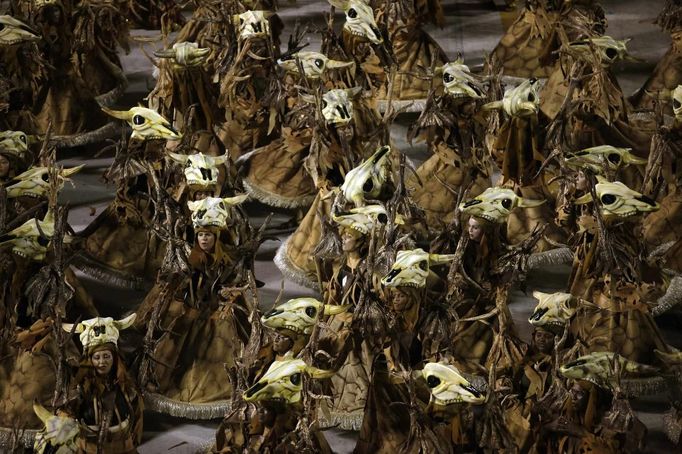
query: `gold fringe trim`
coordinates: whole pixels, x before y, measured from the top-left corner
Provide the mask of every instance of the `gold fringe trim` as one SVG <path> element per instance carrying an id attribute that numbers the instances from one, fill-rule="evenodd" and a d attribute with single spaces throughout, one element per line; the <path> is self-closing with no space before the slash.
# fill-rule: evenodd
<path id="1" fill-rule="evenodd" d="M 149 410 L 170 415 L 171 416 L 197 420 L 204 420 L 224 418 L 231 409 L 231 402 L 226 400 L 207 403 L 191 403 L 174 400 L 162 395 L 145 391 L 143 394 L 145 405 L 145 410 Z"/>
<path id="2" fill-rule="evenodd" d="M 682 302 L 682 276 L 675 276 L 671 281 L 666 290 L 666 293 L 656 302 L 658 303 L 651 311 L 652 315 L 655 316 L 661 315 Z"/>
<path id="3" fill-rule="evenodd" d="M 86 253 L 81 253 L 75 256 L 70 264 L 85 274 L 109 285 L 135 290 L 144 290 L 145 286 L 144 279 L 137 277 L 125 275 L 97 261 Z"/>
<path id="4" fill-rule="evenodd" d="M 244 178 L 242 181 L 244 187 L 253 199 L 255 199 L 264 204 L 275 207 L 289 209 L 293 209 L 305 207 L 309 207 L 312 203 L 315 197 L 315 194 L 291 198 L 283 197 L 277 194 L 268 191 L 257 186 L 250 182 L 248 178 Z"/>
<path id="5" fill-rule="evenodd" d="M 528 270 L 538 269 L 553 265 L 570 264 L 573 260 L 573 252 L 568 248 L 557 248 L 552 250 L 531 254 L 527 263 Z"/>
<path id="6" fill-rule="evenodd" d="M 320 428 L 324 429 L 333 427 L 336 428 L 349 431 L 359 431 L 362 425 L 364 413 L 363 411 L 353 412 L 355 413 L 338 412 L 332 411 L 328 418 L 324 415 L 321 409 L 318 413 L 318 423 Z"/>
<path id="7" fill-rule="evenodd" d="M 16 431 L 12 429 L 4 427 L 0 427 L 0 450 L 7 450 L 9 453 L 9 449 L 13 447 L 13 436 L 18 432 L 18 447 L 33 448 L 34 441 L 35 437 L 39 431 L 37 430 L 20 430 Z"/>
<path id="8" fill-rule="evenodd" d="M 402 110 L 402 113 L 419 113 L 423 111 L 426 106 L 426 99 L 415 99 L 413 100 L 392 100 L 391 102 L 394 110 L 401 110 L 404 106 L 406 110 Z M 380 113 L 384 113 L 388 108 L 388 100 L 379 100 L 377 103 L 377 108 Z"/>
<path id="9" fill-rule="evenodd" d="M 682 432 L 682 424 L 678 415 L 677 410 L 673 407 L 671 407 L 670 410 L 663 415 L 664 429 L 666 435 L 671 442 L 675 445 L 679 443 Z"/>
<path id="10" fill-rule="evenodd" d="M 290 235 L 280 246 L 277 251 L 273 261 L 283 275 L 288 279 L 299 285 L 306 287 L 313 290 L 319 290 L 319 286 L 316 280 L 303 271 L 290 261 L 287 255 L 287 247 L 291 237 Z"/>
<path id="11" fill-rule="evenodd" d="M 622 379 L 620 385 L 622 390 L 628 398 L 652 395 L 664 392 L 668 389 L 668 385 L 666 381 L 663 377 L 652 377 L 649 378 Z"/>

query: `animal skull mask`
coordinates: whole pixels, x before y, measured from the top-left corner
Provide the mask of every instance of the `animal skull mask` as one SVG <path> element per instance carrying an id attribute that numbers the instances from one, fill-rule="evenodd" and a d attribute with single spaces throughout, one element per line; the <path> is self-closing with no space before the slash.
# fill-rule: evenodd
<path id="1" fill-rule="evenodd" d="M 595 191 L 600 201 L 600 205 L 602 216 L 606 219 L 625 218 L 633 216 L 640 213 L 650 212 L 658 210 L 660 206 L 657 202 L 629 188 L 624 184 L 620 182 L 609 182 L 598 176 L 598 182 L 595 186 Z M 575 204 L 584 204 L 592 201 L 592 195 L 589 193 L 575 200 Z"/>
<path id="2" fill-rule="evenodd" d="M 40 39 L 38 33 L 22 22 L 8 15 L 0 15 L 0 46 L 8 46 L 27 41 L 36 41 Z"/>
<path id="3" fill-rule="evenodd" d="M 442 79 L 445 92 L 450 96 L 456 98 L 461 98 L 465 97 L 477 99 L 483 98 L 485 95 L 483 88 L 479 81 L 472 75 L 468 66 L 464 64 L 461 58 L 453 62 L 445 64 L 444 66 L 436 70 L 437 74 L 442 73 Z"/>
<path id="4" fill-rule="evenodd" d="M 14 177 L 12 181 L 19 181 L 11 185 L 6 188 L 8 198 L 13 198 L 27 196 L 27 197 L 42 198 L 46 197 L 50 188 L 48 171 L 48 167 L 33 167 L 28 170 Z M 59 170 L 58 178 L 60 183 L 59 188 L 63 187 L 64 181 L 70 181 L 69 177 L 80 171 L 85 165 L 81 165 L 73 168 Z"/>
<path id="5" fill-rule="evenodd" d="M 326 70 L 330 69 L 343 68 L 348 67 L 354 64 L 353 62 L 345 62 L 333 60 L 328 58 L 323 53 L 305 51 L 301 51 L 291 55 L 286 60 L 278 60 L 278 64 L 286 71 L 294 73 L 298 73 L 299 69 L 297 61 L 300 61 L 306 78 L 313 79 L 320 79 Z"/>
<path id="6" fill-rule="evenodd" d="M 502 108 L 508 116 L 515 117 L 522 117 L 532 115 L 538 112 L 539 104 L 539 82 L 535 79 L 527 79 L 515 88 L 506 91 L 501 101 L 494 101 L 483 106 L 483 110 L 498 109 Z"/>
<path id="7" fill-rule="evenodd" d="M 388 214 L 383 206 L 379 205 L 370 205 L 351 209 L 347 212 L 333 213 L 332 218 L 336 223 L 345 228 L 350 228 L 364 235 L 369 234 L 378 223 L 385 224 L 388 220 Z M 396 214 L 396 224 L 404 224 L 402 216 Z"/>
<path id="8" fill-rule="evenodd" d="M 610 388 L 611 384 L 615 382 L 615 367 L 617 361 L 619 369 L 624 377 L 643 376 L 653 376 L 659 371 L 654 367 L 631 361 L 616 353 L 610 352 L 596 352 L 581 357 L 560 367 L 560 373 L 567 378 L 577 380 L 585 380 L 605 388 Z"/>
<path id="9" fill-rule="evenodd" d="M 387 275 L 382 278 L 381 282 L 384 286 L 391 287 L 399 287 L 403 286 L 414 287 L 425 287 L 427 279 L 431 266 L 435 265 L 444 264 L 453 260 L 455 256 L 452 254 L 430 254 L 419 248 L 419 249 L 400 251 L 398 252 L 394 263 Z"/>
<path id="10" fill-rule="evenodd" d="M 217 166 L 225 163 L 229 159 L 227 155 L 216 157 L 209 156 L 202 153 L 190 155 L 183 155 L 171 152 L 167 154 L 169 158 L 178 163 L 185 166 L 184 173 L 186 183 L 191 186 L 206 188 L 214 188 L 218 183 L 219 170 Z"/>
<path id="11" fill-rule="evenodd" d="M 341 189 L 346 199 L 352 201 L 358 208 L 365 204 L 366 199 L 373 199 L 379 196 L 383 186 L 387 179 L 389 159 L 391 150 L 391 146 L 385 145 L 379 148 L 372 156 L 348 172 L 341 187 Z"/>
<path id="12" fill-rule="evenodd" d="M 472 199 L 461 203 L 459 207 L 461 212 L 485 219 L 490 222 L 499 223 L 505 223 L 512 210 L 518 207 L 527 208 L 532 207 L 536 207 L 544 203 L 545 201 L 525 199 L 515 194 L 513 190 L 507 188 L 495 187 L 487 189 L 481 194 Z"/>
<path id="13" fill-rule="evenodd" d="M 131 135 L 131 139 L 142 140 L 164 139 L 165 140 L 178 140 L 182 138 L 181 134 L 173 128 L 169 121 L 153 110 L 145 107 L 134 107 L 126 111 L 117 111 L 102 107 L 102 110 L 109 115 L 119 119 L 127 121 L 133 130 Z"/>
<path id="14" fill-rule="evenodd" d="M 682 85 L 678 85 L 672 92 L 672 105 L 674 114 L 676 119 L 682 120 Z"/>
<path id="15" fill-rule="evenodd" d="M 200 48 L 197 43 L 191 42 L 181 42 L 173 44 L 172 49 L 169 49 L 155 52 L 156 57 L 167 59 L 172 59 L 174 68 L 181 68 L 201 66 L 205 62 L 207 57 L 210 52 L 210 48 Z"/>
<path id="16" fill-rule="evenodd" d="M 365 38 L 374 44 L 379 44 L 383 42 L 383 37 L 377 26 L 372 8 L 363 0 L 329 0 L 330 4 L 337 8 L 343 10 L 346 16 L 346 21 L 343 27 L 345 31 L 353 35 Z"/>
<path id="17" fill-rule="evenodd" d="M 0 248 L 5 247 L 11 247 L 12 252 L 17 255 L 24 258 L 39 262 L 44 260 L 47 252 L 47 248 L 51 239 L 54 235 L 54 215 L 52 211 L 48 211 L 43 220 L 31 219 L 28 220 L 20 226 L 5 234 L 5 235 L 13 238 L 0 243 Z M 65 234 L 64 240 L 65 244 L 71 241 L 71 237 Z"/>
<path id="18" fill-rule="evenodd" d="M 216 227 L 222 229 L 226 228 L 229 217 L 228 208 L 240 204 L 248 198 L 248 194 L 243 194 L 234 197 L 220 198 L 210 197 L 200 200 L 187 202 L 189 208 L 192 212 L 191 218 L 194 228 L 199 228 Z"/>
<path id="19" fill-rule="evenodd" d="M 352 98 L 362 90 L 359 86 L 351 89 L 333 89 L 325 93 L 322 98 L 322 113 L 328 125 L 344 125 L 349 123 L 353 118 L 353 103 Z"/>
<path id="20" fill-rule="evenodd" d="M 537 291 L 533 291 L 533 297 L 539 301 L 535 308 L 533 313 L 529 319 L 530 323 L 535 326 L 565 326 L 576 311 L 577 301 L 571 294 L 558 292 L 550 294 Z"/>
<path id="21" fill-rule="evenodd" d="M 324 310 L 324 315 L 335 315 L 345 311 L 351 306 L 326 305 L 314 298 L 305 297 L 292 299 L 274 308 L 261 317 L 261 322 L 266 326 L 273 329 L 286 329 L 294 332 L 300 335 L 310 335 L 317 319 L 320 310 Z"/>
<path id="22" fill-rule="evenodd" d="M 0 134 L 0 151 L 8 153 L 20 159 L 25 160 L 28 150 L 28 137 L 23 131 L 2 131 Z"/>
<path id="23" fill-rule="evenodd" d="M 302 378 L 303 374 L 306 374 L 312 378 L 318 379 L 331 377 L 334 373 L 333 371 L 325 371 L 308 365 L 301 359 L 288 359 L 280 361 L 276 361 L 272 363 L 265 374 L 250 388 L 244 392 L 244 401 L 277 400 L 292 404 L 299 402 L 301 400 Z"/>
<path id="24" fill-rule="evenodd" d="M 615 171 L 630 164 L 639 165 L 647 164 L 647 160 L 639 158 L 630 152 L 631 148 L 619 148 L 608 145 L 602 145 L 581 150 L 573 154 L 566 159 L 566 165 L 576 169 L 588 168 L 593 172 L 597 174 L 602 174 L 605 170 L 610 171 Z"/>
<path id="25" fill-rule="evenodd" d="M 422 375 L 426 381 L 431 393 L 431 401 L 438 405 L 444 406 L 459 403 L 463 403 L 482 404 L 485 400 L 485 396 L 468 382 L 454 366 L 437 363 L 427 363 L 422 371 Z"/>
<path id="26" fill-rule="evenodd" d="M 247 11 L 240 14 L 234 15 L 234 22 L 237 27 L 240 41 L 245 41 L 254 38 L 262 38 L 268 36 L 270 32 L 269 16 L 273 13 L 266 11 L 258 10 L 260 11 Z"/>
<path id="27" fill-rule="evenodd" d="M 626 43 L 631 40 L 616 40 L 609 36 L 602 36 L 574 42 L 570 44 L 570 50 L 582 54 L 592 54 L 594 49 L 605 66 L 609 65 L 619 60 L 625 59 L 628 55 Z"/>
<path id="28" fill-rule="evenodd" d="M 36 454 L 44 454 L 49 445 L 57 450 L 51 449 L 49 453 L 60 454 L 74 454 L 78 452 L 77 439 L 80 433 L 80 427 L 77 421 L 71 417 L 54 415 L 39 403 L 34 403 L 33 408 L 35 413 L 44 425 L 44 428 L 35 437 L 33 448 Z"/>
<path id="29" fill-rule="evenodd" d="M 109 343 L 117 345 L 119 337 L 119 332 L 131 326 L 136 318 L 136 314 L 132 314 L 125 318 L 120 320 L 115 320 L 110 317 L 98 317 L 80 322 L 75 327 L 74 331 L 74 324 L 63 323 L 62 326 L 65 331 L 69 332 L 73 331 L 81 336 L 79 337 L 85 351 L 98 346 Z"/>

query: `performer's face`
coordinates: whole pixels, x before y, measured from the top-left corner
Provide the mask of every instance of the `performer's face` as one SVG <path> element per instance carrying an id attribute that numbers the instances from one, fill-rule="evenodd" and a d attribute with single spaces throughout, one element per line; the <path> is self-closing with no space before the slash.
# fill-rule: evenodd
<path id="1" fill-rule="evenodd" d="M 399 289 L 395 288 L 391 290 L 390 295 L 391 299 L 392 307 L 395 312 L 402 312 L 408 310 L 411 303 L 409 295 Z"/>
<path id="2" fill-rule="evenodd" d="M 100 350 L 93 353 L 91 357 L 91 361 L 98 375 L 103 376 L 108 375 L 112 369 L 114 362 L 114 357 L 113 353 L 109 350 Z"/>
<path id="3" fill-rule="evenodd" d="M 9 175 L 10 169 L 10 163 L 8 159 L 4 156 L 0 154 L 0 178 L 5 178 Z"/>
<path id="4" fill-rule="evenodd" d="M 355 251 L 360 248 L 361 240 L 362 237 L 361 234 L 350 229 L 344 229 L 341 235 L 342 248 L 343 252 L 351 252 Z"/>
<path id="5" fill-rule="evenodd" d="M 578 171 L 578 172 L 576 176 L 576 188 L 583 191 L 587 190 L 587 179 L 585 175 L 582 171 Z"/>
<path id="6" fill-rule="evenodd" d="M 479 221 L 472 217 L 468 222 L 467 232 L 471 241 L 480 242 L 483 234 L 483 230 L 482 226 Z"/>
<path id="7" fill-rule="evenodd" d="M 533 335 L 533 339 L 535 346 L 539 352 L 546 354 L 550 354 L 554 346 L 554 335 L 550 332 L 541 329 L 537 329 Z"/>
<path id="8" fill-rule="evenodd" d="M 194 195 L 194 200 L 197 201 L 205 199 L 212 196 L 213 195 L 212 192 L 208 191 L 197 191 Z"/>
<path id="9" fill-rule="evenodd" d="M 215 245 L 215 235 L 210 232 L 202 232 L 197 233 L 197 241 L 199 246 L 201 250 L 208 253 L 212 251 Z"/>
<path id="10" fill-rule="evenodd" d="M 288 337 L 280 333 L 276 333 L 273 343 L 273 347 L 274 351 L 278 354 L 283 354 L 289 351 L 293 346 L 293 341 Z"/>

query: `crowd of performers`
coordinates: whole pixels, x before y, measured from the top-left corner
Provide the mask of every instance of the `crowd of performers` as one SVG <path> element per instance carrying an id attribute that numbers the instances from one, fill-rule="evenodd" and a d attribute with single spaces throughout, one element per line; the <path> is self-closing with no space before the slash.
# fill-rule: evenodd
<path id="1" fill-rule="evenodd" d="M 143 434 L 143 409 L 194 419 L 223 418 L 210 450 L 215 453 L 331 453 L 324 430 L 331 427 L 358 431 L 356 453 L 452 453 L 457 452 L 626 453 L 644 450 L 648 431 L 630 407 L 630 399 L 662 392 L 669 396 L 664 428 L 673 445 L 682 447 L 682 353 L 663 341 L 658 323 L 675 323 L 675 306 L 682 302 L 682 170 L 677 166 L 682 153 L 682 1 L 669 0 L 656 22 L 672 36 L 672 45 L 641 89 L 628 99 L 621 91 L 611 65 L 630 58 L 625 42 L 608 36 L 604 10 L 593 0 L 529 0 L 481 68 L 470 69 L 460 56 L 452 61 L 422 27 L 428 23 L 443 26 L 443 7 L 438 0 L 334 0 L 318 26 L 299 24 L 285 31 L 274 0 L 201 0 L 184 16 L 174 1 L 12 0 L 0 21 L 0 447 L 12 453 L 135 453 Z M 82 167 L 64 168 L 56 162 L 63 150 L 84 146 L 116 154 L 103 179 L 116 186 L 115 200 L 78 234 L 67 223 L 68 207 L 58 193 Z M 250 201 L 290 211 L 290 234 L 273 259 L 286 278 L 317 291 L 317 298 L 278 299 L 269 311 L 261 307 L 254 265 L 259 248 L 273 230 L 270 220 L 253 227 L 243 203 Z M 121 104 L 127 82 L 118 54 L 130 48 L 130 26 L 162 29 L 154 57 L 156 85 L 138 107 Z M 146 296 L 131 312 L 106 311 L 80 283 L 76 268 L 106 284 L 146 290 Z M 391 140 L 391 123 L 405 111 L 416 112 L 406 139 L 425 142 L 431 156 L 417 168 Z M 530 345 L 520 339 L 509 309 L 511 291 L 519 289 L 536 298 Z M 572 268 L 563 292 L 547 293 L 526 286 L 528 272 L 564 263 Z M 303 44 L 311 33 L 322 36 L 320 50 Z"/>

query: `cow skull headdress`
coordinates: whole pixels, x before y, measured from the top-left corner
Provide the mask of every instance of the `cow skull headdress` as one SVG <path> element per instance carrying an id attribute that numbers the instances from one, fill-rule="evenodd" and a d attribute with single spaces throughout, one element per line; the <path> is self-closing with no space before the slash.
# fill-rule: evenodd
<path id="1" fill-rule="evenodd" d="M 647 163 L 646 159 L 639 158 L 631 153 L 631 148 L 620 148 L 609 145 L 603 145 L 592 147 L 573 153 L 566 158 L 565 162 L 568 166 L 576 169 L 587 168 L 597 174 L 601 174 L 605 171 L 615 171 L 630 164 L 637 165 L 643 165 Z"/>
<path id="2" fill-rule="evenodd" d="M 210 48 L 200 48 L 198 44 L 193 42 L 180 42 L 174 44 L 171 49 L 161 50 L 154 53 L 156 57 L 167 59 L 172 59 L 174 69 L 201 66 L 206 60 L 210 52 Z"/>
<path id="3" fill-rule="evenodd" d="M 330 69 L 343 68 L 348 67 L 354 64 L 353 62 L 344 62 L 330 59 L 323 54 L 318 52 L 301 51 L 288 56 L 286 59 L 278 59 L 278 64 L 285 70 L 294 73 L 298 73 L 299 69 L 297 61 L 301 63 L 305 76 L 310 79 L 320 79 L 326 70 Z"/>
<path id="4" fill-rule="evenodd" d="M 39 403 L 34 402 L 33 409 L 36 414 L 43 424 L 44 427 L 35 437 L 33 448 L 36 454 L 45 454 L 47 447 L 51 448 L 50 453 L 59 454 L 74 454 L 78 452 L 77 439 L 80 433 L 80 426 L 76 420 L 68 416 L 54 415 Z"/>
<path id="5" fill-rule="evenodd" d="M 660 208 L 659 204 L 650 198 L 640 193 L 629 188 L 621 182 L 609 182 L 597 175 L 598 182 L 595 186 L 595 191 L 600 202 L 601 215 L 606 219 L 627 218 L 642 213 L 656 211 Z M 584 204 L 593 201 L 591 192 L 575 200 L 574 204 Z"/>
<path id="6" fill-rule="evenodd" d="M 425 364 L 422 375 L 426 382 L 431 394 L 431 401 L 438 405 L 444 406 L 457 403 L 463 403 L 482 404 L 485 400 L 485 395 L 477 389 L 465 378 L 460 373 L 458 369 L 451 365 L 430 362 Z"/>
<path id="7" fill-rule="evenodd" d="M 388 173 L 388 169 L 391 147 L 387 145 L 378 148 L 374 154 L 359 165 L 348 172 L 341 187 L 341 189 L 346 199 L 353 202 L 358 208 L 365 204 L 366 199 L 374 199 L 380 195 L 383 186 L 387 179 Z"/>
<path id="8" fill-rule="evenodd" d="M 9 15 L 0 15 L 0 46 L 8 46 L 27 41 L 36 41 L 40 39 L 38 33 L 22 22 Z"/>
<path id="9" fill-rule="evenodd" d="M 115 320 L 110 317 L 98 317 L 80 322 L 74 328 L 74 324 L 63 323 L 62 328 L 69 333 L 73 331 L 78 334 L 85 352 L 93 348 L 105 344 L 110 343 L 117 345 L 119 337 L 119 332 L 131 326 L 136 318 L 136 314 L 132 314 L 120 320 Z"/>
<path id="10" fill-rule="evenodd" d="M 383 37 L 377 26 L 371 6 L 362 0 L 329 0 L 330 4 L 344 11 L 346 17 L 346 21 L 343 27 L 344 30 L 353 35 L 365 38 L 374 44 L 379 44 L 383 42 Z"/>
<path id="11" fill-rule="evenodd" d="M 192 186 L 206 188 L 214 188 L 218 183 L 218 179 L 219 171 L 217 166 L 225 163 L 228 159 L 228 155 L 214 157 L 200 153 L 189 155 L 184 155 L 171 152 L 167 154 L 169 158 L 178 163 L 185 166 L 184 170 L 184 174 L 187 185 Z"/>
<path id="12" fill-rule="evenodd" d="M 511 117 L 522 117 L 531 115 L 537 113 L 539 106 L 539 84 L 537 79 L 527 79 L 518 86 L 506 91 L 501 101 L 494 101 L 483 106 L 483 110 L 498 109 L 503 109 L 506 114 Z"/>
<path id="13" fill-rule="evenodd" d="M 248 194 L 242 194 L 237 196 L 223 198 L 209 197 L 200 200 L 187 202 L 189 208 L 192 212 L 191 218 L 194 228 L 216 228 L 223 229 L 227 227 L 229 216 L 228 208 L 242 203 L 248 198 Z"/>
<path id="14" fill-rule="evenodd" d="M 109 115 L 119 119 L 124 120 L 130 125 L 133 131 L 131 135 L 131 139 L 142 140 L 152 140 L 156 139 L 173 140 L 178 140 L 182 138 L 181 134 L 173 128 L 169 121 L 154 110 L 140 106 L 131 108 L 127 111 L 116 111 L 102 106 L 102 110 Z"/>
<path id="15" fill-rule="evenodd" d="M 490 222 L 499 223 L 504 223 L 514 208 L 520 207 L 525 208 L 536 207 L 544 203 L 544 200 L 533 200 L 523 198 L 515 194 L 513 190 L 507 188 L 495 187 L 487 189 L 481 194 L 472 199 L 461 203 L 459 208 L 461 212 L 485 219 Z"/>
<path id="16" fill-rule="evenodd" d="M 240 41 L 243 41 L 254 38 L 262 38 L 268 36 L 270 33 L 270 27 L 269 18 L 272 13 L 268 11 L 256 10 L 251 10 L 233 16 L 234 23 L 237 28 Z"/>
<path id="17" fill-rule="evenodd" d="M 529 319 L 530 323 L 535 326 L 565 326 L 576 311 L 577 305 L 577 300 L 572 294 L 558 292 L 550 294 L 537 291 L 533 291 L 532 296 L 539 301 Z"/>
<path id="18" fill-rule="evenodd" d="M 266 326 L 273 329 L 286 329 L 299 334 L 309 335 L 312 331 L 320 311 L 323 310 L 325 315 L 335 315 L 345 311 L 351 306 L 326 305 L 314 298 L 308 297 L 292 299 L 275 307 L 261 317 L 261 322 Z"/>
<path id="19" fill-rule="evenodd" d="M 305 374 L 312 378 L 318 379 L 331 377 L 335 372 L 323 370 L 308 365 L 301 359 L 286 359 L 281 361 L 274 361 L 263 376 L 259 379 L 257 383 L 244 392 L 244 401 L 276 400 L 292 404 L 298 403 L 301 399 L 302 381 L 303 375 Z"/>
<path id="20" fill-rule="evenodd" d="M 446 95 L 456 98 L 466 97 L 477 99 L 484 98 L 485 94 L 481 83 L 472 75 L 468 66 L 464 64 L 462 59 L 458 58 L 456 61 L 447 63 L 442 67 L 436 69 L 436 74 L 442 74 L 442 80 Z"/>
<path id="21" fill-rule="evenodd" d="M 385 286 L 390 287 L 398 287 L 402 286 L 417 287 L 425 287 L 431 266 L 448 263 L 456 257 L 452 254 L 430 254 L 419 248 L 414 250 L 398 251 L 395 261 L 388 273 L 381 279 L 381 283 Z"/>

